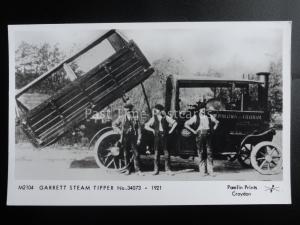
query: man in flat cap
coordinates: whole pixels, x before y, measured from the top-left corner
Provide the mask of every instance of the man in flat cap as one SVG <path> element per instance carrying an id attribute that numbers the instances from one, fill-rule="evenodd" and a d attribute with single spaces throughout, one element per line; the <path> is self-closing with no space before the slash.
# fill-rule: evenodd
<path id="1" fill-rule="evenodd" d="M 206 103 L 199 103 L 199 112 L 195 113 L 195 115 L 185 122 L 184 126 L 193 133 L 196 137 L 196 141 L 197 151 L 199 159 L 199 171 L 201 176 L 210 175 L 215 176 L 213 169 L 213 162 L 211 142 L 211 136 L 214 131 L 217 127 L 219 122 L 214 116 L 207 113 L 206 110 Z"/>
<path id="2" fill-rule="evenodd" d="M 145 129 L 153 133 L 154 135 L 154 171 L 153 175 L 158 175 L 159 173 L 160 151 L 164 151 L 165 161 L 165 169 L 167 173 L 171 175 L 170 162 L 170 155 L 169 151 L 167 147 L 167 138 L 174 130 L 177 125 L 177 122 L 169 116 L 165 115 L 164 108 L 161 104 L 156 104 L 153 110 L 153 115 L 150 119 L 145 125 Z"/>
<path id="3" fill-rule="evenodd" d="M 121 135 L 120 142 L 124 149 L 124 153 L 125 163 L 129 163 L 128 152 L 131 149 L 133 153 L 134 171 L 139 175 L 143 175 L 140 168 L 140 157 L 137 146 L 140 144 L 141 140 L 141 129 L 140 122 L 138 117 L 139 116 L 134 114 L 133 109 L 133 105 L 130 103 L 128 103 L 124 105 L 124 115 L 120 116 L 112 123 L 112 127 Z M 129 175 L 132 171 L 132 168 L 129 167 L 126 171 L 125 174 Z"/>

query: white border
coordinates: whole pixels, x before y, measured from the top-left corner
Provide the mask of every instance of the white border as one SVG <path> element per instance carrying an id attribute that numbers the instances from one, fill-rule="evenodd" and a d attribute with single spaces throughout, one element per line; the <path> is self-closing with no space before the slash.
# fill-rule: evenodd
<path id="1" fill-rule="evenodd" d="M 291 204 L 290 173 L 290 134 L 291 94 L 290 90 L 291 86 L 291 22 L 285 22 L 209 22 L 169 23 L 118 23 L 96 24 L 69 24 L 47 25 L 16 25 L 8 26 L 9 36 L 9 137 L 9 158 L 8 181 L 7 204 L 10 205 L 208 205 L 231 204 Z M 283 32 L 283 134 L 283 180 L 281 181 L 88 181 L 68 180 L 70 181 L 52 180 L 15 180 L 14 176 L 15 172 L 15 153 L 14 149 L 15 137 L 15 103 L 14 99 L 15 93 L 15 74 L 14 70 L 15 66 L 15 31 L 35 31 L 59 29 L 81 30 L 112 29 L 197 29 L 204 24 L 208 24 L 212 27 L 216 26 L 231 27 L 238 23 L 243 23 L 247 26 L 253 26 L 281 28 Z M 152 191 L 148 190 L 138 191 L 50 191 L 40 191 L 37 189 L 33 191 L 18 191 L 17 186 L 23 184 L 29 184 L 38 186 L 42 184 L 63 184 L 67 185 L 71 184 L 84 185 L 141 185 L 149 187 L 153 185 L 162 185 L 162 191 Z M 231 191 L 227 190 L 227 185 L 257 185 L 258 191 L 251 191 L 251 197 L 233 197 Z M 272 193 L 265 191 L 265 186 L 275 185 L 279 190 Z"/>

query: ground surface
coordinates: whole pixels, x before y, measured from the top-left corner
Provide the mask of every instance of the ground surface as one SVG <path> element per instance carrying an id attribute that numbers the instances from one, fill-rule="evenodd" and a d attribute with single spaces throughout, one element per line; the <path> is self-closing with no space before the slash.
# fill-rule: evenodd
<path id="1" fill-rule="evenodd" d="M 94 159 L 94 155 L 92 151 L 82 147 L 76 147 L 54 146 L 41 150 L 34 149 L 31 144 L 25 143 L 17 143 L 15 151 L 16 155 L 15 172 L 16 179 L 22 179 L 67 180 L 282 180 L 282 173 L 275 175 L 262 175 L 253 169 L 243 169 L 237 161 L 231 162 L 224 160 L 215 160 L 214 165 L 216 177 L 200 177 L 197 171 L 197 164 L 191 159 L 184 160 L 179 157 L 171 157 L 171 164 L 174 171 L 174 176 L 169 176 L 162 171 L 158 176 L 152 176 L 153 164 L 153 159 L 152 155 L 142 157 L 141 159 L 145 176 L 138 176 L 134 174 L 126 176 L 117 172 L 108 171 L 98 167 Z M 281 134 L 279 133 L 275 136 L 274 141 L 277 145 L 281 146 Z"/>

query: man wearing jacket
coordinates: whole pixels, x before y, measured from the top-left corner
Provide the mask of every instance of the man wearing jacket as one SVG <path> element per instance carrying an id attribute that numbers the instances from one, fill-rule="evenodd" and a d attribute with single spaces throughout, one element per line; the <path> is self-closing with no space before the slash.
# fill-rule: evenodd
<path id="1" fill-rule="evenodd" d="M 112 126 L 121 136 L 120 140 L 120 144 L 123 146 L 124 152 L 125 164 L 129 163 L 128 152 L 131 149 L 133 153 L 134 159 L 133 158 L 134 164 L 134 168 L 135 172 L 139 175 L 143 175 L 140 168 L 140 157 L 137 146 L 140 145 L 141 139 L 141 129 L 140 122 L 137 115 L 134 115 L 133 110 L 133 105 L 129 103 L 124 105 L 124 115 L 118 117 L 112 124 Z M 128 170 L 124 173 L 128 175 L 132 172 L 131 171 L 132 168 L 128 168 Z"/>

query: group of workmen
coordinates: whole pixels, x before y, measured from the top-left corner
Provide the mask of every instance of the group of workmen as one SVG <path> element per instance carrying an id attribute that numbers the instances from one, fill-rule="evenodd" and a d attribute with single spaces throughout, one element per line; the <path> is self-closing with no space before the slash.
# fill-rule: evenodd
<path id="1" fill-rule="evenodd" d="M 194 134 L 196 140 L 197 152 L 199 159 L 199 172 L 201 176 L 215 176 L 213 168 L 213 162 L 211 140 L 211 135 L 217 127 L 219 122 L 214 116 L 207 113 L 205 104 L 199 104 L 199 109 L 192 117 L 185 122 L 184 127 Z M 154 138 L 153 148 L 154 152 L 154 168 L 153 175 L 159 175 L 160 153 L 164 152 L 165 164 L 165 170 L 168 175 L 175 175 L 171 170 L 170 161 L 170 153 L 167 145 L 167 141 L 174 131 L 177 125 L 176 120 L 167 115 L 162 104 L 156 104 L 152 111 L 152 117 L 145 123 L 144 128 L 153 134 Z M 133 153 L 133 165 L 123 172 L 128 175 L 134 171 L 138 175 L 144 175 L 141 169 L 138 147 L 141 143 L 142 134 L 141 129 L 141 124 L 138 116 L 134 115 L 133 106 L 130 102 L 124 105 L 124 114 L 118 117 L 112 124 L 113 128 L 118 132 L 119 132 L 121 137 L 119 143 L 123 145 L 125 160 L 128 161 L 128 149 L 131 149 Z"/>

